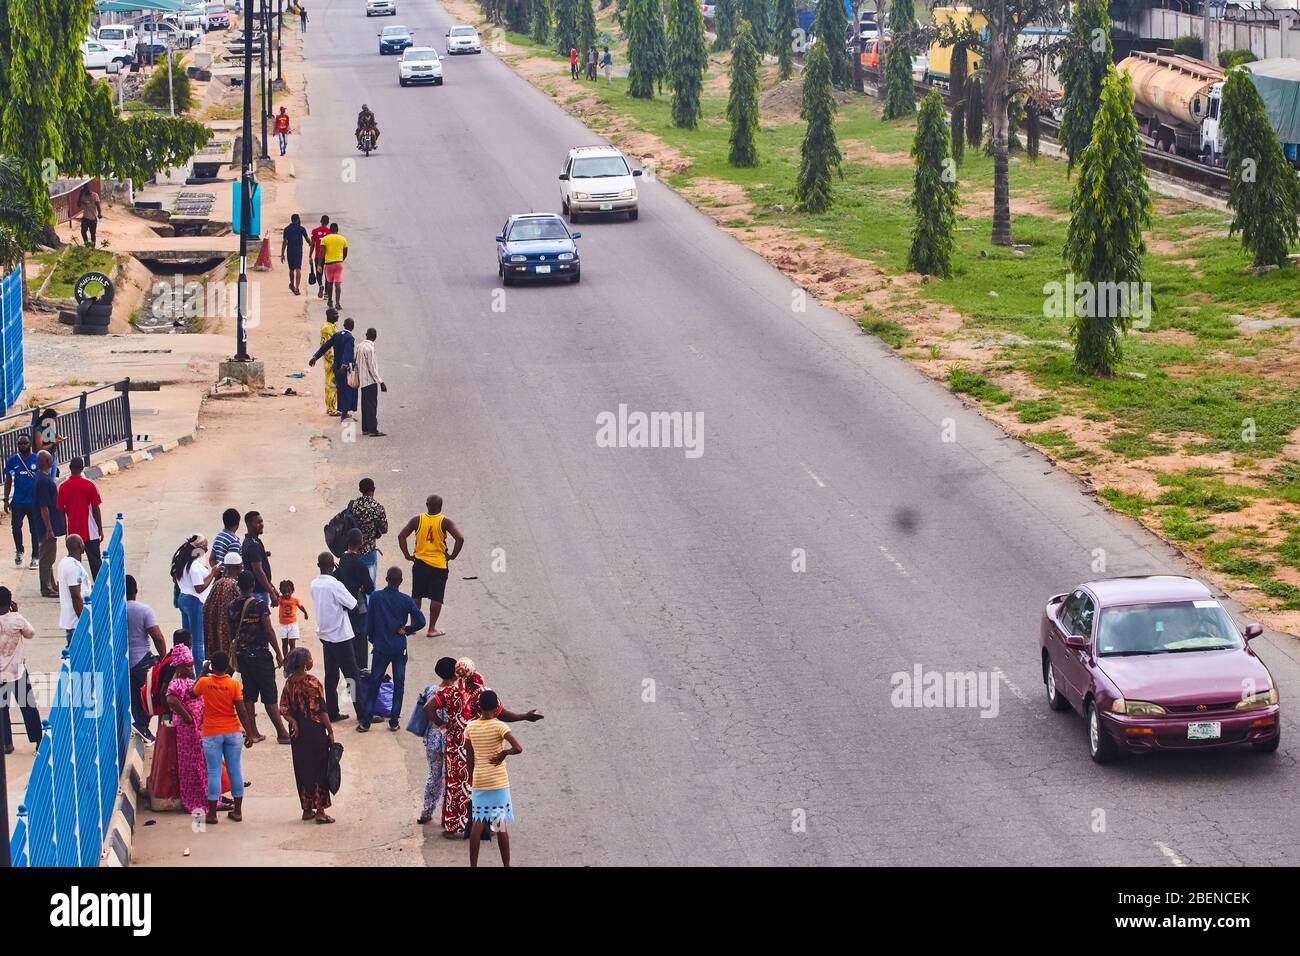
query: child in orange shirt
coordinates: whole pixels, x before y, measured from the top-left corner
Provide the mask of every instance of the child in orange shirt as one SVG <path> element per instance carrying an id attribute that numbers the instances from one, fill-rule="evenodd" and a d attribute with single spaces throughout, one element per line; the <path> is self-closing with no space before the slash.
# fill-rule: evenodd
<path id="1" fill-rule="evenodd" d="M 292 651 L 300 637 L 299 625 L 297 619 L 297 614 L 300 610 L 304 620 L 309 620 L 309 615 L 304 605 L 294 595 L 294 582 L 286 579 L 279 583 L 279 613 L 277 635 L 283 646 L 285 655 Z"/>

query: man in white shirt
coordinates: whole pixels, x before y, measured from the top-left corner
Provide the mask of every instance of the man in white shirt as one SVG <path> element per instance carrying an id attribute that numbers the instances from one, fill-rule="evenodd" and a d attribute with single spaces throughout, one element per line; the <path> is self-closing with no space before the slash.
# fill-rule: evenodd
<path id="1" fill-rule="evenodd" d="M 348 683 L 349 693 L 355 704 L 359 672 L 352 643 L 354 635 L 347 612 L 356 606 L 356 599 L 333 574 L 335 564 L 333 554 L 327 551 L 320 554 L 317 562 L 321 574 L 312 581 L 310 589 L 316 615 L 316 633 L 321 642 L 324 660 L 325 676 L 324 685 L 328 717 L 333 722 L 345 720 L 351 715 L 339 714 L 337 686 L 340 670 Z"/>
<path id="2" fill-rule="evenodd" d="M 65 539 L 65 546 L 68 553 L 58 564 L 56 574 L 59 592 L 60 610 L 59 624 L 65 631 L 66 638 L 69 643 L 85 604 L 89 599 L 92 585 L 90 575 L 81 560 L 85 550 L 84 542 L 80 535 L 70 533 Z"/>
<path id="3" fill-rule="evenodd" d="M 357 345 L 355 354 L 358 367 L 360 394 L 361 417 L 363 434 L 372 437 L 385 437 L 385 433 L 379 432 L 377 422 L 378 392 L 387 390 L 378 370 L 375 343 L 377 332 L 373 327 L 366 330 L 364 341 Z"/>

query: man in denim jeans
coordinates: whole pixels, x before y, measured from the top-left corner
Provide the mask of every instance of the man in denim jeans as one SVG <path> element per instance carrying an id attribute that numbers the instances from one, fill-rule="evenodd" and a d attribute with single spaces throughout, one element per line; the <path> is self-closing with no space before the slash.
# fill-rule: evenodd
<path id="1" fill-rule="evenodd" d="M 230 778 L 235 807 L 228 814 L 230 821 L 241 822 L 244 781 L 241 764 L 242 751 L 246 745 L 251 746 L 248 728 L 252 726 L 242 693 L 242 684 L 232 675 L 229 657 L 224 651 L 216 651 L 204 665 L 201 675 L 190 690 L 191 696 L 204 700 L 204 714 L 201 732 L 208 782 L 207 790 L 208 804 L 206 824 L 218 824 L 217 807 L 221 792 L 221 774 L 223 759 Z"/>

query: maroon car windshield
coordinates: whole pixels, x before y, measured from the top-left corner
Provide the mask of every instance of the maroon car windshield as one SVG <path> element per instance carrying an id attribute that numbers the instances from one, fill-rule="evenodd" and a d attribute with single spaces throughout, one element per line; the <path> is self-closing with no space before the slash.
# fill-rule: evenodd
<path id="1" fill-rule="evenodd" d="M 1097 641 L 1098 657 L 1142 655 L 1242 648 L 1245 642 L 1230 617 L 1217 601 L 1207 600 L 1109 607 L 1102 610 Z"/>

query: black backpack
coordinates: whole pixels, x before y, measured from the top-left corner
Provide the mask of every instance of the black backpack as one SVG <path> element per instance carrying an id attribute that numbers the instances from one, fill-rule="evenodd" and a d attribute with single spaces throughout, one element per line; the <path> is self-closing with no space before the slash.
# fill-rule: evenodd
<path id="1" fill-rule="evenodd" d="M 351 501 L 348 506 L 333 517 L 324 527 L 324 537 L 328 548 L 337 557 L 341 557 L 347 550 L 347 538 L 350 531 L 359 527 L 351 511 Z"/>

